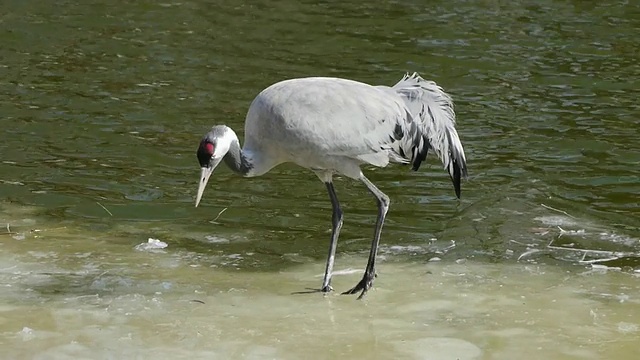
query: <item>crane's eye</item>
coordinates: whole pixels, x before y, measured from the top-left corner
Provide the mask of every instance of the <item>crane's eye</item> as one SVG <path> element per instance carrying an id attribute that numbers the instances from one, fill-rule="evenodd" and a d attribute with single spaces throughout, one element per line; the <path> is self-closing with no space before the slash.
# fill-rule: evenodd
<path id="1" fill-rule="evenodd" d="M 215 146 L 210 142 L 203 140 L 200 144 L 200 145 L 197 152 L 197 156 L 201 167 L 208 167 L 212 156 L 213 156 Z"/>

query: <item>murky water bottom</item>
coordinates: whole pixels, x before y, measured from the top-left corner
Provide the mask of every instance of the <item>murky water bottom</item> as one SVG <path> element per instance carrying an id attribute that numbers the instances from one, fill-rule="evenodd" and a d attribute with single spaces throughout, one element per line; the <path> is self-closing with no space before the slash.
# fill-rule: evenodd
<path id="1" fill-rule="evenodd" d="M 357 358 L 450 359 L 569 359 L 636 358 L 640 336 L 640 274 L 579 266 L 565 267 L 537 264 L 486 264 L 465 260 L 420 262 L 386 254 L 381 258 L 375 287 L 362 302 L 351 296 L 292 293 L 320 285 L 324 263 L 309 260 L 283 270 L 267 272 L 257 266 L 254 271 L 223 265 L 233 258 L 189 251 L 171 244 L 165 249 L 140 249 L 104 234 L 90 238 L 66 227 L 43 226 L 27 214 L 13 208 L 10 234 L 3 234 L 0 244 L 0 341 L 4 359 L 116 359 L 127 358 L 192 359 L 315 359 L 353 357 Z M 346 290 L 359 280 L 362 269 L 347 266 L 364 266 L 366 259 L 358 255 L 340 254 L 333 284 L 337 291 Z M 27 233 L 13 230 L 31 228 Z"/>

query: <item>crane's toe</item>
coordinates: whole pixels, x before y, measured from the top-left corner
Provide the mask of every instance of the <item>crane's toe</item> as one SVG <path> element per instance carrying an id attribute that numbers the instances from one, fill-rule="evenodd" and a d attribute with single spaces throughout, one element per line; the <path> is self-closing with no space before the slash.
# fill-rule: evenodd
<path id="1" fill-rule="evenodd" d="M 308 287 L 306 291 L 299 291 L 291 293 L 293 294 L 305 294 L 318 293 L 320 292 L 326 295 L 327 294 L 332 291 L 333 291 L 333 289 L 331 285 L 327 285 L 321 288 L 309 288 Z"/>
<path id="2" fill-rule="evenodd" d="M 364 296 L 372 286 L 374 278 L 378 275 L 374 272 L 370 272 L 366 271 L 363 277 L 358 284 L 351 289 L 342 293 L 344 295 L 351 295 L 356 293 L 361 292 L 357 299 L 359 300 L 363 298 Z"/>

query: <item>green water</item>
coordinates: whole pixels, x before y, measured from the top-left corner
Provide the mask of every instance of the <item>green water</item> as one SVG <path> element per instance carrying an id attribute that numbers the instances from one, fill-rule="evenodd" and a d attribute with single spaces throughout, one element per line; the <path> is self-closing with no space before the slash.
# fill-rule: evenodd
<path id="1" fill-rule="evenodd" d="M 101 350 L 118 346 L 121 337 L 145 328 L 210 316 L 233 315 L 235 300 L 245 309 L 236 318 L 270 324 L 262 332 L 303 332 L 281 349 L 255 334 L 243 338 L 258 347 L 244 354 L 235 335 L 216 336 L 203 330 L 196 348 L 211 337 L 222 343 L 212 354 L 166 353 L 166 357 L 296 358 L 295 343 L 307 344 L 302 333 L 337 345 L 328 355 L 404 354 L 401 349 L 365 335 L 347 341 L 338 334 L 356 330 L 332 322 L 334 335 L 305 326 L 304 331 L 284 321 L 277 330 L 263 312 L 279 303 L 294 312 L 316 304 L 314 319 L 330 306 L 321 296 L 291 297 L 290 292 L 319 286 L 329 239 L 331 207 L 324 187 L 311 172 L 286 164 L 259 178 L 243 179 L 222 168 L 214 173 L 199 209 L 193 206 L 199 173 L 195 152 L 200 138 L 213 124 L 226 123 L 242 135 L 244 117 L 250 101 L 262 88 L 282 79 L 307 76 L 339 76 L 376 84 L 393 84 L 406 72 L 416 71 L 444 87 L 455 99 L 459 134 L 466 150 L 470 174 L 457 201 L 447 175 L 433 156 L 418 173 L 399 166 L 366 170 L 367 176 L 393 201 L 383 233 L 379 276 L 364 305 L 350 297 L 330 297 L 354 317 L 368 307 L 382 308 L 385 302 L 407 310 L 395 315 L 385 309 L 373 323 L 396 317 L 410 323 L 416 314 L 406 308 L 429 314 L 431 308 L 408 295 L 416 274 L 437 273 L 471 260 L 470 271 L 507 279 L 505 288 L 466 287 L 472 297 L 508 297 L 533 296 L 539 291 L 590 271 L 593 263 L 621 270 L 588 277 L 588 284 L 568 282 L 557 295 L 564 305 L 586 290 L 626 297 L 612 309 L 605 296 L 565 311 L 576 316 L 583 309 L 616 313 L 615 331 L 573 335 L 566 343 L 554 328 L 577 330 L 581 327 L 553 314 L 530 324 L 533 333 L 505 331 L 516 318 L 503 314 L 489 328 L 510 334 L 494 341 L 481 319 L 497 310 L 470 314 L 463 303 L 450 302 L 449 320 L 424 315 L 433 336 L 461 339 L 469 351 L 459 358 L 509 358 L 537 329 L 542 345 L 531 345 L 530 358 L 630 358 L 640 339 L 638 276 L 640 269 L 640 148 L 639 144 L 640 6 L 634 2 L 546 1 L 318 2 L 260 1 L 94 2 L 3 2 L 0 6 L 0 104 L 3 135 L 0 145 L 0 219 L 8 232 L 0 235 L 0 285 L 4 285 L 0 343 L 16 358 L 62 358 L 69 356 L 105 358 L 136 354 L 146 359 L 145 341 L 133 342 L 128 353 L 90 353 L 63 344 L 83 343 L 81 333 L 102 324 Z M 375 203 L 362 184 L 338 179 L 336 187 L 346 215 L 336 262 L 337 270 L 356 269 L 333 283 L 337 291 L 353 287 L 364 267 L 375 219 Z M 248 292 L 220 298 L 228 307 L 191 313 L 172 300 L 205 298 L 237 289 Z M 121 301 L 124 314 L 164 299 L 164 308 L 131 326 L 109 311 L 109 303 Z M 460 289 L 456 283 L 448 290 L 420 280 L 412 292 L 440 300 Z M 46 311 L 63 319 L 40 328 L 15 312 L 39 316 Z M 59 313 L 75 308 L 112 314 L 103 320 L 84 315 L 70 320 Z M 161 253 L 133 250 L 151 236 L 169 244 Z M 420 358 L 439 344 L 436 338 L 407 337 L 425 351 L 406 355 Z M 378 336 L 404 342 L 402 331 L 416 331 L 398 323 Z M 177 351 L 185 343 L 151 336 L 145 339 Z M 517 284 L 533 281 L 527 266 L 542 266 L 533 286 L 522 290 Z M 25 326 L 35 331 L 29 339 L 17 335 Z M 596 345 L 591 337 L 605 341 L 612 346 Z M 222 322 L 222 334 L 234 325 Z"/>

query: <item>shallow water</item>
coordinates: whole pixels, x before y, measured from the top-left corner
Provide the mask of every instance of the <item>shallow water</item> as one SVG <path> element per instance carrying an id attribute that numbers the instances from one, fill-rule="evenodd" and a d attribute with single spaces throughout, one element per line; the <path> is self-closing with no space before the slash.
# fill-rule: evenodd
<path id="1" fill-rule="evenodd" d="M 25 234 L 25 238 L 4 244 L 0 261 L 1 333 L 0 342 L 6 358 L 239 358 L 330 358 L 371 354 L 376 358 L 437 359 L 512 359 L 515 354 L 524 359 L 569 359 L 634 358 L 640 329 L 639 273 L 627 273 L 603 267 L 564 269 L 560 266 L 530 263 L 516 264 L 490 264 L 461 259 L 453 261 L 408 260 L 393 254 L 413 252 L 417 249 L 398 247 L 382 256 L 376 286 L 365 300 L 356 302 L 352 296 L 310 294 L 292 295 L 306 286 L 319 285 L 324 264 L 310 260 L 276 271 L 243 271 L 241 263 L 255 255 L 248 252 L 239 254 L 209 254 L 177 248 L 170 241 L 164 249 L 138 250 L 114 243 L 108 234 L 88 238 L 83 233 L 65 228 L 42 230 L 36 220 L 21 221 L 35 230 Z M 348 264 L 364 264 L 365 257 L 349 255 L 340 258 L 334 286 L 343 288 L 357 281 L 363 268 L 350 268 Z M 76 241 L 73 253 L 67 248 Z M 233 240 L 218 238 L 217 243 Z"/>
<path id="2" fill-rule="evenodd" d="M 116 3 L 97 0 L 90 2 L 6 2 L 0 5 L 0 81 L 3 136 L 0 149 L 0 242 L 0 346 L 5 358 L 301 358 L 357 357 L 442 359 L 635 358 L 640 340 L 638 276 L 640 270 L 638 100 L 640 6 L 631 2 L 523 1 L 363 3 L 359 2 L 232 2 Z M 416 71 L 442 85 L 455 99 L 460 134 L 469 160 L 470 179 L 463 183 L 462 200 L 456 200 L 449 179 L 433 157 L 416 173 L 397 166 L 366 171 L 370 179 L 391 197 L 392 206 L 384 229 L 376 284 L 364 301 L 337 295 L 290 295 L 320 285 L 329 236 L 331 207 L 323 185 L 309 172 L 285 164 L 260 179 L 241 179 L 222 168 L 215 172 L 199 208 L 192 207 L 199 173 L 195 152 L 200 137 L 212 124 L 227 123 L 240 133 L 248 103 L 263 88 L 283 78 L 317 75 L 340 76 L 378 84 L 393 84 L 407 71 Z M 362 185 L 341 179 L 335 184 L 346 215 L 338 250 L 334 288 L 342 292 L 356 284 L 364 267 L 374 221 L 375 204 Z M 164 249 L 141 249 L 150 237 L 168 244 Z"/>

